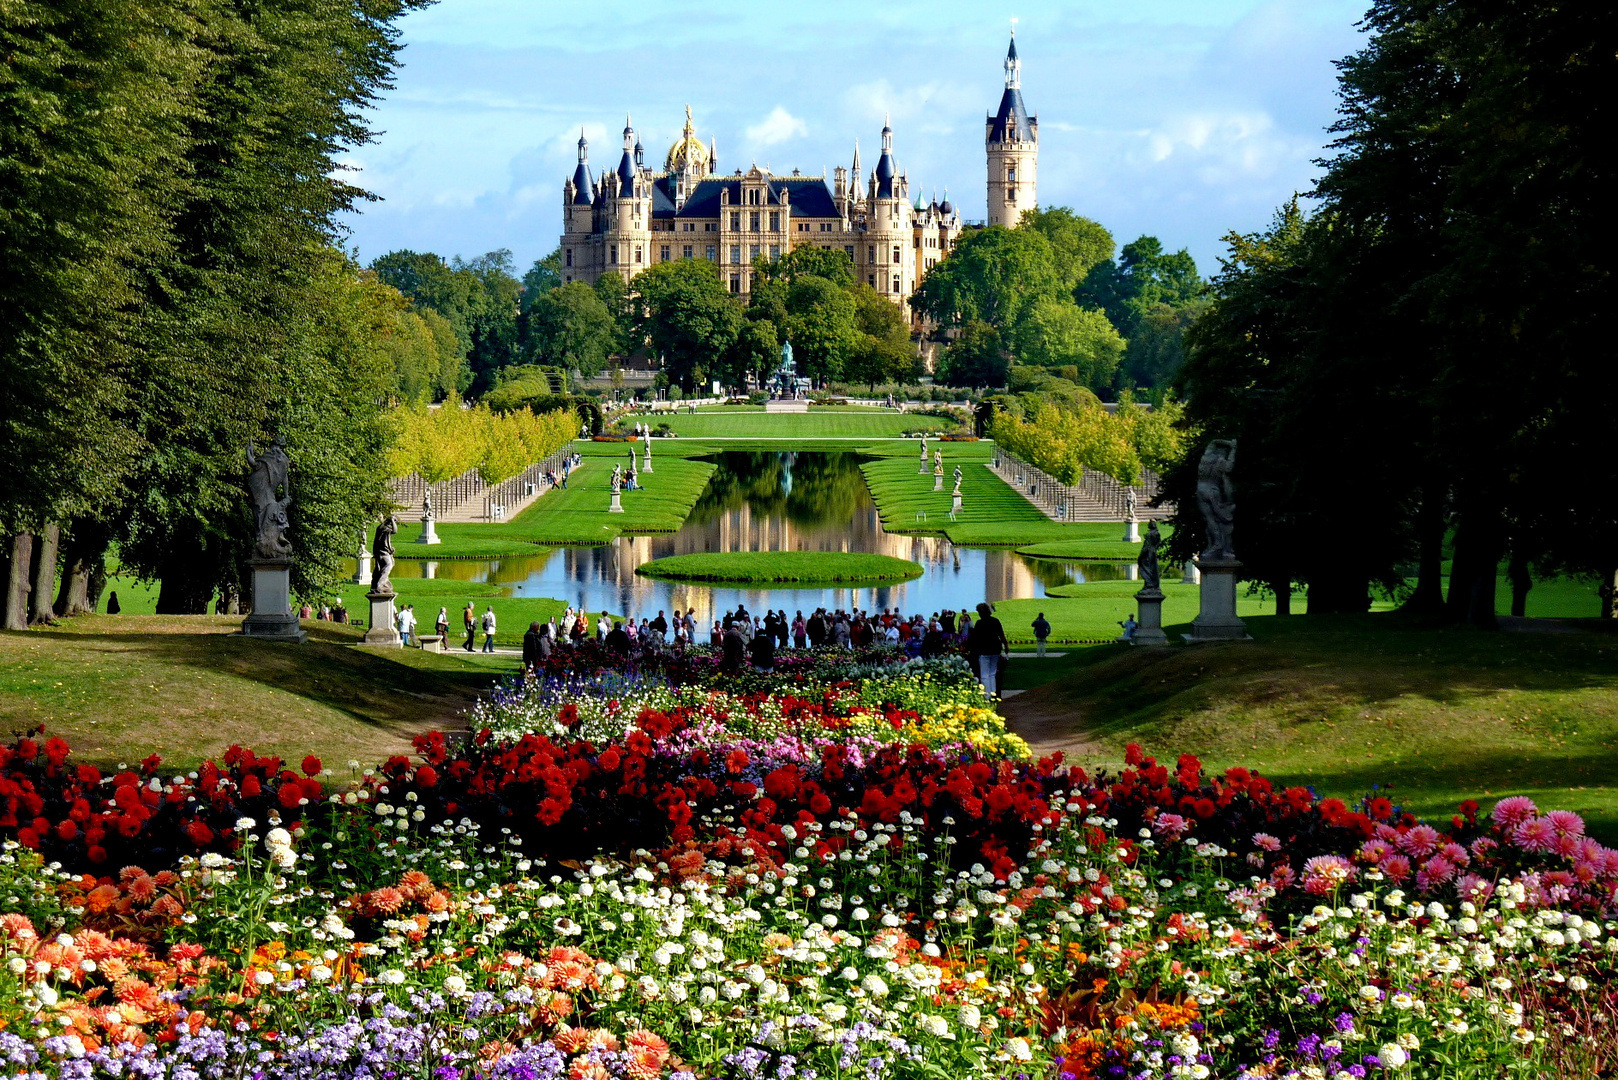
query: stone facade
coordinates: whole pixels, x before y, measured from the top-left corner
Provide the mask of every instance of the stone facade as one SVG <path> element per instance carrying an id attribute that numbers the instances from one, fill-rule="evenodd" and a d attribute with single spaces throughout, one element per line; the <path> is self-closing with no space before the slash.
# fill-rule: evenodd
<path id="1" fill-rule="evenodd" d="M 592 176 L 582 132 L 575 172 L 564 184 L 563 280 L 593 283 L 607 272 L 629 279 L 649 266 L 676 259 L 706 259 L 715 264 L 733 294 L 749 294 L 755 258 L 776 259 L 804 243 L 848 253 L 858 277 L 909 313 L 909 299 L 926 272 L 947 254 L 961 233 L 962 221 L 945 193 L 944 201 L 913 199 L 907 175 L 896 166 L 891 125 L 884 124 L 879 160 L 868 176 L 863 173 L 857 142 L 850 168 L 836 167 L 829 185 L 825 175 L 778 175 L 756 166 L 721 175 L 714 140 L 702 144 L 687 106 L 684 130 L 667 152 L 660 171 L 649 167 L 632 123 L 626 118 L 618 167 Z M 1026 116 L 1018 87 L 1020 67 L 1013 42 L 1006 61 L 1007 87 L 998 116 L 990 118 L 987 144 L 991 224 L 1015 225 L 1023 210 L 1033 207 L 1038 122 Z"/>

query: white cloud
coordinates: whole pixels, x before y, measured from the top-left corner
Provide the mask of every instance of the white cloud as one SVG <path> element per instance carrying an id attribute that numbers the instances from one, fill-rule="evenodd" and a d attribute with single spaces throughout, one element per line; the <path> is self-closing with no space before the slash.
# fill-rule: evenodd
<path id="1" fill-rule="evenodd" d="M 753 144 L 765 146 L 775 145 L 807 134 L 807 126 L 802 119 L 793 116 L 783 107 L 778 105 L 760 123 L 746 127 L 745 132 L 747 140 Z"/>

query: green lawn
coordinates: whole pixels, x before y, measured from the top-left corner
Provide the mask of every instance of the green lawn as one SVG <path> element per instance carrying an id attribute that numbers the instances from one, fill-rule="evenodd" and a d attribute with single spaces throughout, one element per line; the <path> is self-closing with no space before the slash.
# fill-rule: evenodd
<path id="1" fill-rule="evenodd" d="M 859 407 L 811 406 L 807 414 L 766 414 L 762 406 L 712 406 L 700 408 L 696 414 L 658 415 L 653 424 L 665 423 L 682 438 L 855 439 L 893 438 L 914 431 L 946 430 L 954 426 L 941 419 Z"/>
<path id="2" fill-rule="evenodd" d="M 1138 581 L 1105 581 L 1059 586 L 1051 590 L 1051 595 L 1040 599 L 1001 600 L 995 603 L 996 614 L 1005 625 L 1007 635 L 1014 643 L 1032 644 L 1034 640 L 1031 624 L 1041 610 L 1052 625 L 1051 643 L 1109 641 L 1121 634 L 1119 624 L 1138 607 L 1133 595 L 1142 587 Z M 1179 639 L 1200 610 L 1199 586 L 1181 584 L 1176 577 L 1163 580 L 1163 625 L 1173 641 Z M 1238 613 L 1243 617 L 1274 613 L 1273 601 L 1238 597 Z"/>
<path id="3" fill-rule="evenodd" d="M 744 583 L 791 583 L 814 584 L 843 583 L 869 584 L 905 581 L 921 576 L 923 569 L 912 561 L 883 555 L 833 552 L 780 551 L 776 552 L 705 553 L 666 557 L 650 561 L 637 568 L 636 573 L 656 578 L 685 581 Z"/>
<path id="4" fill-rule="evenodd" d="M 1250 618 L 1251 643 L 1159 649 L 1102 648 L 1076 651 L 1059 660 L 1014 659 L 1008 666 L 1007 685 L 1041 685 L 1005 702 L 1012 725 L 1041 751 L 1063 748 L 1088 765 L 1117 766 L 1132 740 L 1166 760 L 1194 752 L 1214 768 L 1249 765 L 1282 782 L 1313 784 L 1321 793 L 1354 799 L 1378 784 L 1407 810 L 1445 818 L 1464 797 L 1490 803 L 1508 794 L 1529 794 L 1544 808 L 1569 808 L 1584 814 L 1607 843 L 1618 839 L 1618 635 L 1606 631 L 1482 633 L 1464 628 L 1433 629 L 1393 613 L 1355 617 Z"/>
<path id="5" fill-rule="evenodd" d="M 156 750 L 171 769 L 188 769 L 234 743 L 296 759 L 310 752 L 341 772 L 350 758 L 370 764 L 409 750 L 409 738 L 431 730 L 464 730 L 464 713 L 501 673 L 515 668 L 515 658 L 428 654 L 418 650 L 353 648 L 359 631 L 331 624 L 305 623 L 312 639 L 300 645 L 259 642 L 233 636 L 241 617 L 81 616 L 48 630 L 0 634 L 0 731 L 11 733 L 39 724 L 67 739 L 82 760 L 105 765 L 137 761 Z"/>
<path id="6" fill-rule="evenodd" d="M 1141 549 L 1140 544 L 1122 541 L 1125 527 L 1122 523 L 1075 523 L 1065 526 L 1072 538 L 1024 545 L 1016 549 L 1019 554 L 1045 559 L 1068 560 L 1134 561 Z M 1172 534 L 1172 526 L 1159 525 L 1165 539 Z"/>

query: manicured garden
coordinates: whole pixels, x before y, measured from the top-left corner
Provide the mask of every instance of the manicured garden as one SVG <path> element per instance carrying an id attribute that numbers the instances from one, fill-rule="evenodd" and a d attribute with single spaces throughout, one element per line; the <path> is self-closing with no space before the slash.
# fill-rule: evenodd
<path id="1" fill-rule="evenodd" d="M 677 435 L 688 438 L 820 439 L 873 439 L 898 437 L 913 432 L 951 430 L 955 425 L 941 418 L 865 407 L 811 405 L 807 413 L 766 413 L 763 406 L 700 406 L 695 415 L 683 412 L 671 414 L 659 413 L 651 422 L 655 425 L 667 424 Z"/>
<path id="2" fill-rule="evenodd" d="M 818 584 L 837 583 L 868 584 L 905 581 L 921 576 L 923 569 L 912 561 L 879 554 L 798 551 L 706 553 L 665 557 L 644 563 L 635 572 L 650 577 L 681 581 L 764 584 L 778 583 Z"/>
<path id="3" fill-rule="evenodd" d="M 1211 772 L 1190 755 L 1165 764 L 1130 746 L 1119 770 L 1097 776 L 1030 753 L 1004 726 L 958 659 L 902 663 L 883 653 L 791 655 L 776 673 L 726 672 L 704 649 L 627 668 L 596 646 L 557 651 L 531 680 L 503 685 L 473 711 L 477 737 L 458 746 L 432 734 L 375 770 L 235 748 L 186 775 L 152 759 L 114 771 L 79 765 L 68 743 L 41 733 L 1 749 L 0 1055 L 24 1075 L 629 1080 L 1042 1078 L 1593 1077 L 1615 1050 L 1613 923 L 1618 854 L 1585 837 L 1580 817 L 1517 798 L 1463 804 L 1427 826 L 1392 799 L 1323 800 L 1240 767 Z"/>

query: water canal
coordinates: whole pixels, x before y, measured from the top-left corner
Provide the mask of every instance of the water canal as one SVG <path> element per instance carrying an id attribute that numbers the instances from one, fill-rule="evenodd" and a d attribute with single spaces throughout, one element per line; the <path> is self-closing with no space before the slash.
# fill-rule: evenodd
<path id="1" fill-rule="evenodd" d="M 885 531 L 853 452 L 729 451 L 715 456 L 716 470 L 683 526 L 673 534 L 620 538 L 604 546 L 560 548 L 541 555 L 484 560 L 398 560 L 395 579 L 434 577 L 498 584 L 517 597 L 550 597 L 590 610 L 649 616 L 661 611 L 695 609 L 698 620 L 710 620 L 744 602 L 749 610 L 878 609 L 897 607 L 905 613 L 968 608 L 983 600 L 1044 597 L 1047 589 L 1072 582 L 1126 579 L 1134 564 L 1060 562 L 1025 557 L 1009 551 L 957 547 L 945 538 L 901 535 Z M 649 560 L 677 554 L 784 550 L 878 553 L 913 560 L 925 569 L 920 579 L 876 587 L 719 586 L 661 581 L 637 575 L 634 569 Z"/>

